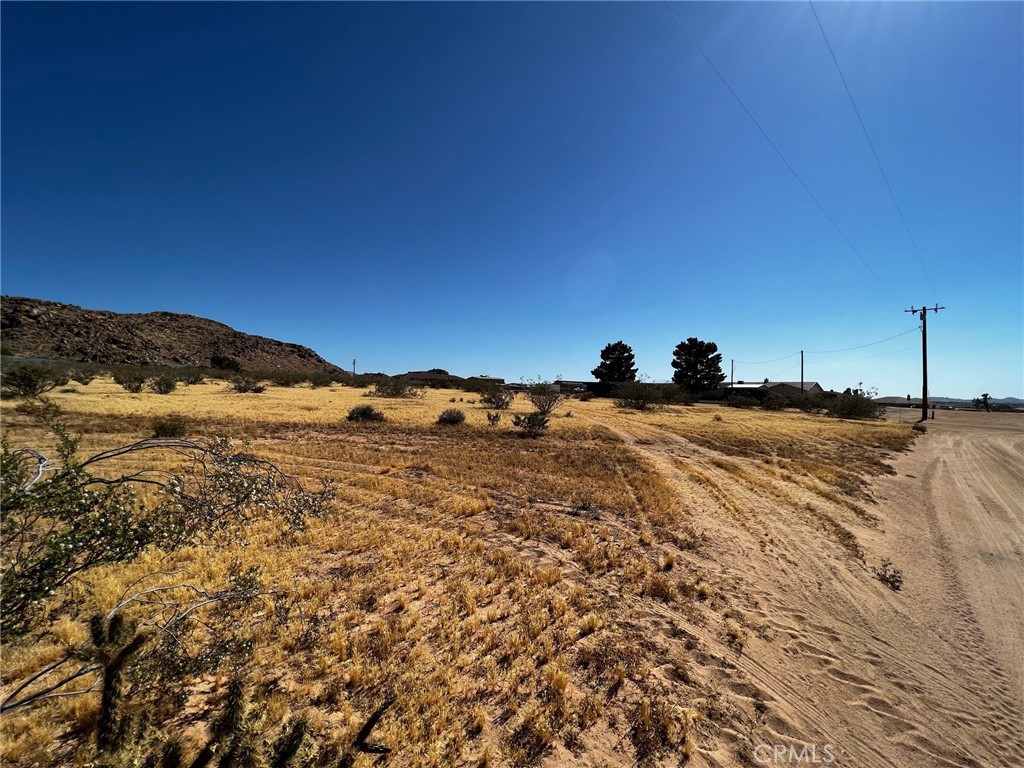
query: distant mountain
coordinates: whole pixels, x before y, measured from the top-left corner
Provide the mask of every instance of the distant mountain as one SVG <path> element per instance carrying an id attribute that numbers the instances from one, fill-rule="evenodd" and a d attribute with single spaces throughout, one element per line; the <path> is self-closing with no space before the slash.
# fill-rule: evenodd
<path id="1" fill-rule="evenodd" d="M 928 401 L 931 405 L 969 408 L 973 407 L 973 399 L 941 397 L 931 396 Z M 905 396 L 886 396 L 888 397 L 875 398 L 875 402 L 890 406 L 899 406 L 920 407 L 921 401 L 919 397 L 908 400 Z M 1017 409 L 1024 408 L 1024 399 L 1015 397 L 1008 397 L 1004 398 L 990 398 L 990 407 L 998 406 Z"/>
<path id="2" fill-rule="evenodd" d="M 81 309 L 76 306 L 27 298 L 2 296 L 0 300 L 0 328 L 4 350 L 18 356 L 48 358 L 108 365 L 132 364 L 211 367 L 211 360 L 217 356 L 235 359 L 243 370 L 258 372 L 326 373 L 344 375 L 345 371 L 327 361 L 307 347 L 239 332 L 224 324 L 192 315 L 164 312 L 129 314 Z"/>

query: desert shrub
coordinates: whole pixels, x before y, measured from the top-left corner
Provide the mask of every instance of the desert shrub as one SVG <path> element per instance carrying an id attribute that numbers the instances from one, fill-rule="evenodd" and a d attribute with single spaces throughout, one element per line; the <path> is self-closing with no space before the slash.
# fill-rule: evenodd
<path id="1" fill-rule="evenodd" d="M 236 393 L 252 393 L 256 394 L 263 393 L 267 388 L 254 378 L 237 376 L 231 379 L 231 384 L 230 391 Z"/>
<path id="2" fill-rule="evenodd" d="M 624 382 L 616 386 L 614 390 L 614 401 L 617 406 L 642 411 L 655 407 L 663 403 L 663 392 L 648 381 L 639 380 L 639 381 Z"/>
<path id="3" fill-rule="evenodd" d="M 787 401 L 784 397 L 776 393 L 769 393 L 762 401 L 761 406 L 764 410 L 775 411 L 779 411 L 786 407 Z"/>
<path id="4" fill-rule="evenodd" d="M 926 433 L 927 429 L 926 425 L 920 422 L 916 422 L 912 425 L 912 429 L 917 432 Z"/>
<path id="5" fill-rule="evenodd" d="M 97 373 L 93 370 L 79 369 L 70 373 L 70 380 L 87 387 L 96 377 Z"/>
<path id="6" fill-rule="evenodd" d="M 501 414 L 498 412 L 488 412 L 486 415 L 488 424 L 492 426 L 496 426 L 500 422 L 501 418 Z"/>
<path id="7" fill-rule="evenodd" d="M 365 421 L 382 422 L 386 419 L 383 412 L 376 410 L 373 406 L 367 405 L 352 407 L 347 416 L 347 420 L 352 421 Z"/>
<path id="8" fill-rule="evenodd" d="M 592 400 L 595 396 L 593 392 L 589 391 L 584 391 L 575 396 L 577 399 L 583 402 L 588 402 Z"/>
<path id="9" fill-rule="evenodd" d="M 15 411 L 21 414 L 37 419 L 45 424 L 52 424 L 61 416 L 62 410 L 58 404 L 43 396 L 25 400 L 19 403 L 15 407 Z"/>
<path id="10" fill-rule="evenodd" d="M 183 416 L 177 415 L 171 415 L 164 417 L 157 417 L 152 420 L 151 424 L 153 431 L 153 437 L 158 438 L 181 438 L 186 434 L 187 428 L 187 421 Z"/>
<path id="11" fill-rule="evenodd" d="M 241 372 L 241 366 L 239 361 L 231 357 L 223 355 L 213 355 L 210 359 L 210 363 L 211 367 L 218 370 L 226 371 Z"/>
<path id="12" fill-rule="evenodd" d="M 481 404 L 488 408 L 500 410 L 504 410 L 508 409 L 514 400 L 516 395 L 515 391 L 504 385 L 491 385 L 481 390 L 479 398 Z"/>
<path id="13" fill-rule="evenodd" d="M 272 384 L 276 386 L 287 387 L 293 387 L 305 381 L 306 377 L 301 374 L 294 372 L 277 372 L 270 374 L 267 377 Z"/>
<path id="14" fill-rule="evenodd" d="M 806 413 L 820 413 L 827 410 L 827 405 L 824 399 L 817 395 L 809 395 L 803 394 L 795 397 L 790 400 L 790 405 Z"/>
<path id="15" fill-rule="evenodd" d="M 880 567 L 876 567 L 872 566 L 871 570 L 876 578 L 885 584 L 894 591 L 900 591 L 904 581 L 902 571 L 893 567 L 891 560 L 886 558 L 881 561 Z"/>
<path id="16" fill-rule="evenodd" d="M 758 407 L 760 403 L 756 398 L 739 395 L 731 395 L 725 403 L 729 407 L 745 409 Z"/>
<path id="17" fill-rule="evenodd" d="M 37 397 L 58 387 L 66 385 L 70 379 L 69 374 L 51 367 L 27 364 L 4 368 L 0 373 L 0 394 L 5 397 Z"/>
<path id="18" fill-rule="evenodd" d="M 513 425 L 521 430 L 524 435 L 528 437 L 538 437 L 549 427 L 549 420 L 547 415 L 538 411 L 524 415 L 516 414 L 513 418 Z"/>
<path id="19" fill-rule="evenodd" d="M 187 370 L 181 374 L 180 379 L 181 382 L 186 385 L 197 385 L 203 383 L 205 376 L 201 371 L 195 370 Z"/>
<path id="20" fill-rule="evenodd" d="M 169 374 L 164 374 L 154 378 L 149 381 L 149 387 L 155 393 L 164 395 L 169 394 L 175 390 L 177 386 L 177 379 L 173 376 Z"/>
<path id="21" fill-rule="evenodd" d="M 58 456 L 40 476 L 41 453 L 11 450 L 3 440 L 0 461 L 0 498 L 5 514 L 0 540 L 5 641 L 29 642 L 48 633 L 56 621 L 75 622 L 83 640 L 63 648 L 64 655 L 39 669 L 14 674 L 3 701 L 3 712 L 25 709 L 85 690 L 98 692 L 96 713 L 61 744 L 68 762 L 108 766 L 198 766 L 221 754 L 221 765 L 235 764 L 236 750 L 255 765 L 291 765 L 309 749 L 332 748 L 295 717 L 267 728 L 254 713 L 256 690 L 238 676 L 251 656 L 253 637 L 295 621 L 297 598 L 290 590 L 276 590 L 263 583 L 258 565 L 246 569 L 236 559 L 220 584 L 167 581 L 168 572 L 151 573 L 133 583 L 110 612 L 79 617 L 77 600 L 61 600 L 61 590 L 90 568 L 131 561 L 151 546 L 172 550 L 183 546 L 208 544 L 228 529 L 232 538 L 243 536 L 248 524 L 268 519 L 282 522 L 284 531 L 300 531 L 310 517 L 321 517 L 329 510 L 330 488 L 312 494 L 268 462 L 235 451 L 227 441 L 205 442 L 147 440 L 80 460 L 76 456 L 77 440 L 57 427 Z M 197 706 L 209 715 L 203 749 L 190 755 L 182 747 L 189 740 L 179 719 L 185 701 L 194 701 L 197 682 L 223 673 L 230 676 L 222 694 L 200 694 Z M 179 474 L 118 475 L 98 467 L 130 452 L 144 461 L 155 451 L 171 451 L 190 459 Z M 384 752 L 388 749 L 366 742 L 375 722 L 393 701 L 389 698 L 363 727 L 355 743 L 365 751 Z M 146 493 L 135 493 L 145 483 Z"/>
<path id="22" fill-rule="evenodd" d="M 0 504 L 4 508 L 0 554 L 4 567 L 0 579 L 4 601 L 4 631 L 7 636 L 19 636 L 30 630 L 44 602 L 89 567 L 133 560 L 151 545 L 169 550 L 196 542 L 224 528 L 236 526 L 277 514 L 292 528 L 301 528 L 307 515 L 321 515 L 330 496 L 328 488 L 319 494 L 310 494 L 268 462 L 234 450 L 226 439 L 203 443 L 176 441 L 171 445 L 147 440 L 80 460 L 76 457 L 79 441 L 60 426 L 55 426 L 58 460 L 50 463 L 35 451 L 11 450 L 5 440 L 0 440 Z M 153 474 L 113 476 L 101 471 L 111 459 L 128 454 L 148 454 L 166 449 L 191 458 L 181 473 L 159 480 Z M 147 494 L 135 493 L 146 482 Z M 38 474 L 41 463 L 48 471 Z"/>
<path id="23" fill-rule="evenodd" d="M 390 398 L 405 398 L 416 397 L 420 395 L 420 390 L 416 389 L 408 380 L 402 377 L 389 377 L 384 379 L 378 380 L 369 394 L 371 396 Z"/>
<path id="24" fill-rule="evenodd" d="M 127 391 L 133 393 L 140 393 L 145 385 L 146 378 L 141 371 L 130 369 L 115 372 L 113 378 L 115 382 Z"/>
<path id="25" fill-rule="evenodd" d="M 677 384 L 671 383 L 665 384 L 653 384 L 654 388 L 659 392 L 663 401 L 668 404 L 687 405 L 691 405 L 697 402 L 697 398 L 693 393 L 689 392 Z"/>
<path id="26" fill-rule="evenodd" d="M 546 415 L 550 415 L 555 409 L 565 398 L 556 385 L 548 382 L 538 382 L 531 385 L 527 390 L 527 397 L 539 413 Z"/>
<path id="27" fill-rule="evenodd" d="M 872 399 L 872 393 L 859 388 L 854 390 L 848 389 L 837 397 L 828 405 L 828 412 L 830 416 L 853 419 L 868 418 L 879 418 L 884 412 L 884 406 L 877 403 Z"/>
<path id="28" fill-rule="evenodd" d="M 462 410 L 454 408 L 450 408 L 444 410 L 439 416 L 437 420 L 437 424 L 450 425 L 458 425 L 465 422 L 465 414 Z"/>
<path id="29" fill-rule="evenodd" d="M 311 388 L 329 387 L 335 383 L 334 377 L 326 373 L 315 373 L 307 376 L 310 383 Z"/>

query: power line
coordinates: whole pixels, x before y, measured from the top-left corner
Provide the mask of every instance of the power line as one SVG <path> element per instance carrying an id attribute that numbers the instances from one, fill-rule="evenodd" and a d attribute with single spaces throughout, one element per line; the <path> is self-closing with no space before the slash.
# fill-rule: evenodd
<path id="1" fill-rule="evenodd" d="M 857 105 L 815 8 L 813 0 L 809 0 L 810 7 L 834 64 L 857 118 L 863 133 L 893 202 L 906 233 L 926 277 L 934 293 L 937 292 L 916 242 L 912 234 L 901 207 L 871 139 L 859 109 Z"/>
<path id="2" fill-rule="evenodd" d="M 689 39 L 756 127 L 820 211 L 830 223 L 848 247 L 858 258 L 870 273 L 894 300 L 895 296 L 849 239 L 832 216 L 830 215 L 768 134 L 714 63 L 679 18 L 667 0 L 662 0 L 678 25 L 683 29 Z"/>
<path id="3" fill-rule="evenodd" d="M 772 374 L 769 378 L 771 380 L 776 380 L 777 377 L 792 370 L 798 366 L 798 363 L 794 363 L 785 369 L 776 373 Z"/>
<path id="4" fill-rule="evenodd" d="M 806 354 L 834 354 L 866 348 L 887 342 L 914 332 L 918 328 L 913 328 L 901 333 L 879 340 L 846 348 L 841 349 L 818 351 L 806 351 Z M 801 354 L 797 352 L 785 356 L 765 361 L 733 361 L 737 364 L 748 365 L 766 365 L 788 359 Z M 829 361 L 832 362 L 842 362 L 840 361 Z M 868 359 L 866 358 L 856 358 L 859 359 Z M 822 361 L 813 361 L 816 362 L 824 362 Z"/>
<path id="5" fill-rule="evenodd" d="M 918 329 L 911 329 L 909 330 L 881 340 L 848 348 L 834 350 L 818 351 L 808 351 L 807 354 L 833 354 L 865 348 L 886 342 L 895 339 L 913 332 Z"/>
<path id="6" fill-rule="evenodd" d="M 765 361 L 733 361 L 736 363 L 746 365 L 763 365 L 778 362 L 795 356 L 799 354 L 799 352 L 795 353 L 771 360 Z"/>
<path id="7" fill-rule="evenodd" d="M 813 361 L 815 365 L 824 364 L 847 363 L 860 361 L 904 352 L 916 348 L 916 344 L 911 346 L 876 354 L 855 358 L 851 358 L 836 360 L 817 360 Z M 913 328 L 911 332 L 919 330 L 917 328 Z"/>

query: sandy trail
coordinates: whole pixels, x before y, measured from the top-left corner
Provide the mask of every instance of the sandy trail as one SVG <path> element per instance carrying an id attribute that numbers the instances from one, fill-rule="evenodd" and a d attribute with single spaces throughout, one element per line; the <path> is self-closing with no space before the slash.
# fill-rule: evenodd
<path id="1" fill-rule="evenodd" d="M 876 479 L 871 487 L 878 524 L 870 524 L 835 505 L 828 512 L 857 537 L 869 565 L 889 557 L 906 575 L 902 592 L 891 591 L 801 511 L 803 499 L 785 509 L 777 499 L 736 482 L 710 462 L 715 454 L 650 425 L 617 418 L 613 428 L 683 490 L 694 485 L 683 468 L 694 465 L 734 499 L 736 511 L 727 515 L 717 503 L 690 503 L 691 513 L 713 539 L 718 576 L 747 595 L 749 616 L 764 627 L 741 655 L 712 673 L 742 708 L 758 712 L 757 725 L 701 752 L 707 765 L 809 764 L 834 755 L 833 765 L 885 768 L 927 766 L 1024 766 L 1024 419 L 1017 415 L 941 412 L 915 447 L 892 462 L 897 474 Z M 779 762 L 762 760 L 774 744 L 807 747 L 802 764 L 789 753 Z M 759 471 L 754 461 L 745 465 L 750 472 Z M 714 636 L 701 639 L 715 647 Z"/>

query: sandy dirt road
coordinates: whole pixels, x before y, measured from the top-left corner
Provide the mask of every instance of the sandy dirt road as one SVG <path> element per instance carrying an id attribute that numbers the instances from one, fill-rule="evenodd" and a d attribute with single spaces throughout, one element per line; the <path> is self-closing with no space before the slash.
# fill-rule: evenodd
<path id="1" fill-rule="evenodd" d="M 939 411 L 914 450 L 896 462 L 897 475 L 878 480 L 874 488 L 882 507 L 883 529 L 865 538 L 869 551 L 901 563 L 908 582 L 896 611 L 902 632 L 888 639 L 903 653 L 921 649 L 915 666 L 926 673 L 927 692 L 951 719 L 973 724 L 964 734 L 964 764 L 1024 765 L 1024 489 L 1024 415 Z M 959 694 L 943 702 L 945 686 L 954 686 Z"/>
<path id="2" fill-rule="evenodd" d="M 912 449 L 890 459 L 895 473 L 875 479 L 870 485 L 872 520 L 863 520 L 833 507 L 828 513 L 854 534 L 865 552 L 863 562 L 843 551 L 794 506 L 790 510 L 719 473 L 714 477 L 741 511 L 741 517 L 723 515 L 722 508 L 691 506 L 700 526 L 711 534 L 717 575 L 745 593 L 750 617 L 765 629 L 752 637 L 745 652 L 712 672 L 740 709 L 751 712 L 757 723 L 704 749 L 696 762 L 714 766 L 827 764 L 857 768 L 912 768 L 938 766 L 1024 766 L 1024 415 L 941 411 Z M 619 424 L 617 431 L 683 489 L 688 479 L 679 466 L 697 466 L 714 473 L 715 455 L 667 432 Z M 872 576 L 869 566 L 878 564 L 886 557 L 905 573 L 904 589 L 895 593 Z M 775 745 L 794 745 L 796 752 L 772 753 Z M 709 632 L 702 640 L 715 647 L 715 638 Z"/>

